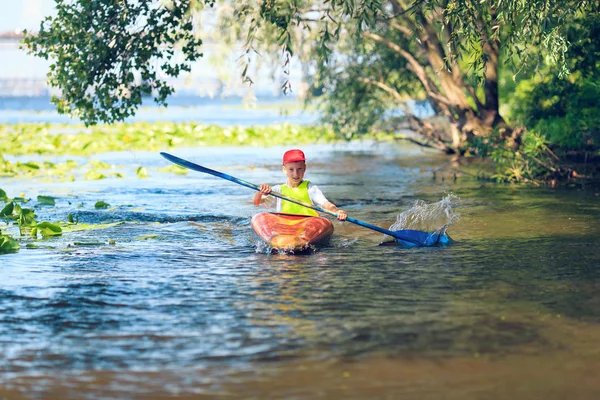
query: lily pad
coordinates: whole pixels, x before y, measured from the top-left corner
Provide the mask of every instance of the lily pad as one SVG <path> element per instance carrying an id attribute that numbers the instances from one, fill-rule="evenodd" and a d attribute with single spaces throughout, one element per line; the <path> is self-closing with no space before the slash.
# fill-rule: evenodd
<path id="1" fill-rule="evenodd" d="M 107 203 L 103 201 L 99 201 L 95 203 L 95 208 L 98 209 L 105 209 L 110 207 L 110 204 Z"/>
<path id="2" fill-rule="evenodd" d="M 62 235 L 62 230 L 60 226 L 47 222 L 41 222 L 36 225 L 36 227 L 39 233 L 44 237 L 58 236 Z"/>
<path id="3" fill-rule="evenodd" d="M 20 247 L 19 243 L 16 240 L 9 236 L 0 234 L 0 254 L 2 254 L 15 253 L 19 251 Z"/>
<path id="4" fill-rule="evenodd" d="M 50 196 L 41 196 L 41 195 L 37 197 L 38 202 L 42 205 L 46 205 L 53 206 L 55 205 L 55 198 Z"/>
<path id="5" fill-rule="evenodd" d="M 136 171 L 136 174 L 138 178 L 147 178 L 149 175 L 148 171 L 146 167 L 140 166 L 142 167 L 138 167 Z"/>
<path id="6" fill-rule="evenodd" d="M 0 209 L 0 217 L 6 218 L 12 216 L 14 208 L 14 204 L 13 202 L 9 202 L 1 211 Z"/>

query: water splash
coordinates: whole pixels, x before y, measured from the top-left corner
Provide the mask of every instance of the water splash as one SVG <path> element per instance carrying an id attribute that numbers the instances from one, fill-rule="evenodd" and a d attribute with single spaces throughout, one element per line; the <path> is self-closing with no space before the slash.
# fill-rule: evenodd
<path id="1" fill-rule="evenodd" d="M 448 226 L 454 224 L 459 220 L 460 216 L 454 209 L 457 205 L 460 199 L 456 195 L 449 193 L 438 202 L 429 204 L 421 200 L 416 200 L 413 207 L 397 215 L 396 221 L 389 229 L 393 231 L 399 230 L 410 229 L 432 232 L 437 230 L 446 225 Z"/>
<path id="2" fill-rule="evenodd" d="M 255 239 L 254 245 L 255 247 L 255 253 L 262 254 L 270 254 L 272 250 L 272 249 L 268 244 L 263 241 L 259 239 Z"/>
<path id="3" fill-rule="evenodd" d="M 280 249 L 274 248 L 260 239 L 256 238 L 254 243 L 255 253 L 259 254 L 284 255 L 302 255 L 313 254 L 319 251 L 320 249 L 319 247 L 311 244 L 305 249 L 296 251 L 289 249 Z"/>

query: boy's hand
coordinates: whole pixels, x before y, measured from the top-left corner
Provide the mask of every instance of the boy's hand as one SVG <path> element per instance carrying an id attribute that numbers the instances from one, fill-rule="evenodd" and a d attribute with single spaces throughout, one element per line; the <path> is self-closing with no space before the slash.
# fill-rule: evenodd
<path id="1" fill-rule="evenodd" d="M 338 209 L 337 214 L 337 219 L 341 221 L 345 221 L 347 218 L 347 213 L 343 210 Z"/>
<path id="2" fill-rule="evenodd" d="M 254 195 L 253 202 L 253 204 L 258 206 L 259 205 L 263 202 L 263 196 L 269 195 L 271 192 L 271 187 L 267 184 L 262 184 L 260 187 L 260 191 Z"/>
<path id="3" fill-rule="evenodd" d="M 259 193 L 263 195 L 269 195 L 271 192 L 271 186 L 267 184 L 261 184 L 260 187 L 260 191 Z"/>

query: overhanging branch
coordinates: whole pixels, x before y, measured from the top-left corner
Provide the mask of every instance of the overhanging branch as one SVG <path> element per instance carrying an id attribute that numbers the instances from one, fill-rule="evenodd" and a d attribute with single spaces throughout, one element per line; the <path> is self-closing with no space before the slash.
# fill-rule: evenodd
<path id="1" fill-rule="evenodd" d="M 399 92 L 387 85 L 380 81 L 373 80 L 368 78 L 358 77 L 358 81 L 376 86 L 388 93 L 392 95 L 396 100 L 400 102 L 403 100 L 402 97 Z"/>
<path id="2" fill-rule="evenodd" d="M 431 81 L 425 70 L 413 55 L 396 44 L 388 40 L 377 34 L 370 32 L 363 32 L 364 36 L 384 45 L 396 52 L 408 61 L 410 70 L 416 75 L 421 82 L 428 96 L 429 96 L 439 102 L 443 103 L 447 106 L 451 106 L 450 101 L 445 97 L 441 95 L 434 82 Z"/>

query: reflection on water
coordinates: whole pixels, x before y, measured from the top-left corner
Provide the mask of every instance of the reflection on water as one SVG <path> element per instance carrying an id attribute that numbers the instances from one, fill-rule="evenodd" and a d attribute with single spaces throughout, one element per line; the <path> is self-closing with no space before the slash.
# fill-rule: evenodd
<path id="1" fill-rule="evenodd" d="M 177 176 L 152 172 L 165 165 L 158 154 L 139 154 L 131 167 L 141 160 L 151 169 L 151 179 L 99 181 L 93 189 L 74 183 L 31 185 L 7 181 L 1 185 L 10 195 L 23 191 L 28 195 L 61 193 L 55 207 L 36 207 L 39 219 L 57 220 L 72 212 L 82 223 L 119 222 L 102 229 L 70 233 L 58 238 L 37 241 L 43 248 L 0 257 L 0 398 L 212 398 L 223 396 L 246 398 L 511 398 L 596 398 L 598 393 L 600 300 L 599 203 L 594 193 L 519 189 L 469 180 L 433 180 L 431 171 L 419 165 L 438 166 L 443 160 L 410 147 L 356 145 L 306 147 L 305 151 L 313 159 L 306 176 L 319 185 L 329 198 L 356 218 L 388 228 L 406 210 L 425 210 L 454 223 L 448 232 L 457 242 L 447 247 L 406 249 L 400 246 L 377 247 L 383 235 L 355 225 L 334 221 L 336 231 L 330 245 L 310 255 L 294 256 L 261 252 L 248 221 L 257 210 L 250 203 L 252 192 L 228 182 L 196 174 Z M 251 182 L 281 182 L 277 161 L 282 149 L 234 149 L 191 149 L 178 154 L 221 171 L 250 164 L 257 168 L 235 170 L 235 175 Z M 111 210 L 96 210 L 93 206 L 98 199 L 112 204 Z M 421 213 L 411 222 L 430 223 Z M 74 243 L 95 242 L 102 245 L 82 246 Z"/>

